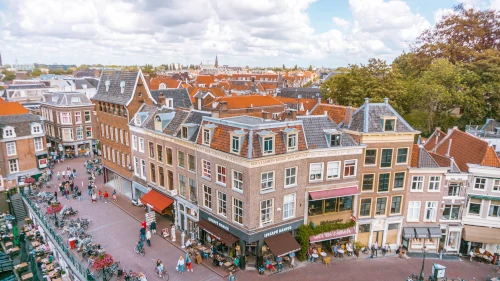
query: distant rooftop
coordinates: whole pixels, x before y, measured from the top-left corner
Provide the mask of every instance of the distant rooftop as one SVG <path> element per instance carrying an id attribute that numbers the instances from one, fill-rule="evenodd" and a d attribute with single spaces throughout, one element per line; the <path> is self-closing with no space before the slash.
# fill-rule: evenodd
<path id="1" fill-rule="evenodd" d="M 221 119 L 224 120 L 239 123 L 250 125 L 257 125 L 273 123 L 278 123 L 281 121 L 271 120 L 265 120 L 261 118 L 250 116 L 236 116 L 232 117 L 225 118 Z"/>

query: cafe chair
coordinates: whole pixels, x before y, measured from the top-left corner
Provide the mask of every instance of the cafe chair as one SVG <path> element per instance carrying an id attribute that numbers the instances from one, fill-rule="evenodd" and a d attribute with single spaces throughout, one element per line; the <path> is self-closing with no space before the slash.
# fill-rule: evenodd
<path id="1" fill-rule="evenodd" d="M 330 257 L 325 257 L 323 260 L 323 262 L 325 265 L 326 266 L 330 265 L 331 259 Z"/>

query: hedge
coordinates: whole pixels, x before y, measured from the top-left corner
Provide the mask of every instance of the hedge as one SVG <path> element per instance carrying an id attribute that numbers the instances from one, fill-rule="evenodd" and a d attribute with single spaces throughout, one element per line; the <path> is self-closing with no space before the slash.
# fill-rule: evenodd
<path id="1" fill-rule="evenodd" d="M 324 232 L 328 232 L 333 230 L 344 229 L 355 226 L 355 222 L 351 220 L 351 221 L 344 223 L 331 223 L 318 225 L 313 228 L 311 224 L 302 225 L 298 228 L 296 238 L 301 247 L 297 255 L 297 258 L 302 261 L 307 259 L 307 254 L 310 243 L 309 238 L 311 236 L 320 234 Z"/>

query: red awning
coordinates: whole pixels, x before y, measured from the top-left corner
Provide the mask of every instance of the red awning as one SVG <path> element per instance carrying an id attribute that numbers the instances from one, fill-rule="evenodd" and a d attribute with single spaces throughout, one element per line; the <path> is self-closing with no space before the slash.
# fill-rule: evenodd
<path id="1" fill-rule="evenodd" d="M 348 236 L 356 235 L 357 233 L 355 227 L 348 227 L 350 228 L 333 230 L 332 231 L 326 232 L 316 235 L 310 236 L 309 239 L 311 243 L 319 242 L 323 241 L 328 240 L 345 237 Z"/>
<path id="2" fill-rule="evenodd" d="M 152 190 L 140 198 L 141 202 L 146 205 L 150 207 L 155 211 L 161 214 L 168 207 L 174 202 L 174 200 L 166 196 L 155 190 Z"/>
<path id="3" fill-rule="evenodd" d="M 339 188 L 326 190 L 318 191 L 312 191 L 309 193 L 310 197 L 314 200 L 325 199 L 345 196 L 358 194 L 358 190 L 357 186 L 352 186 L 354 187 Z"/>

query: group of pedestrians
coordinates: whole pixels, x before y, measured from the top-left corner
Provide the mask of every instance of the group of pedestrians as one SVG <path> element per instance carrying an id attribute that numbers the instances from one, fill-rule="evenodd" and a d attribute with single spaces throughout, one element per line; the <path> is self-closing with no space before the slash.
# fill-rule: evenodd
<path id="1" fill-rule="evenodd" d="M 67 180 L 69 181 L 65 181 L 61 182 L 58 188 L 61 193 L 62 197 L 63 195 L 68 202 L 70 198 L 71 197 L 69 197 L 71 193 L 74 198 L 76 198 L 81 201 L 81 192 L 78 186 L 75 185 L 73 180 Z M 54 190 L 54 197 L 57 202 L 58 199 L 58 192 Z"/>
<path id="2" fill-rule="evenodd" d="M 72 168 L 68 166 L 66 170 L 60 171 L 57 172 L 57 177 L 59 182 L 61 180 L 61 176 L 64 181 L 65 181 L 67 176 L 68 180 L 73 180 L 76 176 L 76 169 L 70 169 Z"/>

